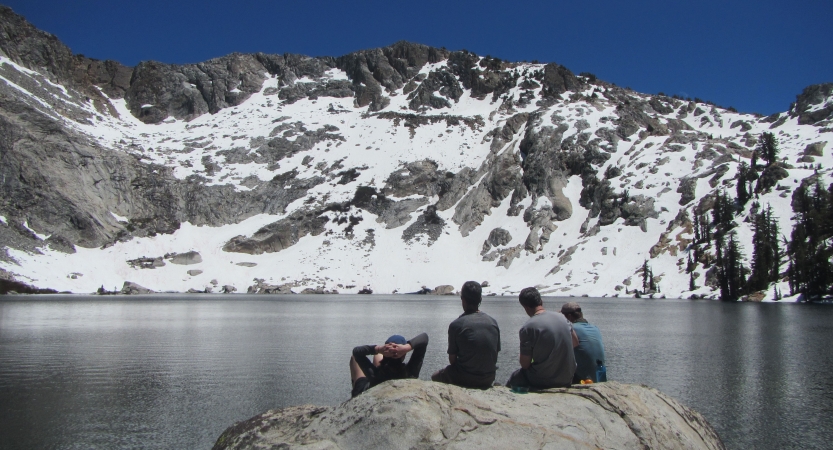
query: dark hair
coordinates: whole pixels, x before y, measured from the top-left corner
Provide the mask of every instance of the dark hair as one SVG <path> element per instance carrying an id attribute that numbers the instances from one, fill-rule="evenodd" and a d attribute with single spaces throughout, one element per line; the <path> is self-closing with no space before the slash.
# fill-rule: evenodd
<path id="1" fill-rule="evenodd" d="M 522 290 L 519 295 L 519 301 L 524 307 L 534 308 L 542 305 L 542 300 L 540 294 L 536 288 L 532 287 L 527 287 Z"/>
<path id="2" fill-rule="evenodd" d="M 473 281 L 466 281 L 461 290 L 461 299 L 465 302 L 467 306 L 472 307 L 467 309 L 477 309 L 482 301 L 482 289 L 480 283 Z"/>
<path id="3" fill-rule="evenodd" d="M 568 302 L 563 305 L 561 309 L 561 313 L 566 317 L 570 318 L 574 318 L 574 320 L 583 319 L 583 314 L 581 308 L 579 304 L 575 302 Z"/>

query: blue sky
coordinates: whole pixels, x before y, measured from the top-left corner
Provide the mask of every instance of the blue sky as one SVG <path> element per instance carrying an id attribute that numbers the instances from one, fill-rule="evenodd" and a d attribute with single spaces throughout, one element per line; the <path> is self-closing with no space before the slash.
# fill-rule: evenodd
<path id="1" fill-rule="evenodd" d="M 830 21 L 833 17 L 833 0 L 770 1 L 758 0 L 545 1 L 541 0 L 485 1 L 424 0 L 407 2 L 388 0 L 325 1 L 241 0 L 234 1 L 194 0 L 8 0 L 4 2 L 42 30 L 55 34 L 75 52 L 99 59 L 113 59 L 129 66 L 146 59 L 174 63 L 193 63 L 235 52 L 299 53 L 314 56 L 338 56 L 357 50 L 388 45 L 402 39 L 455 50 L 464 49 L 513 61 L 557 62 L 576 72 L 591 72 L 604 80 L 642 92 L 697 97 L 747 112 L 771 113 L 785 110 L 806 85 L 833 81 L 833 50 Z"/>

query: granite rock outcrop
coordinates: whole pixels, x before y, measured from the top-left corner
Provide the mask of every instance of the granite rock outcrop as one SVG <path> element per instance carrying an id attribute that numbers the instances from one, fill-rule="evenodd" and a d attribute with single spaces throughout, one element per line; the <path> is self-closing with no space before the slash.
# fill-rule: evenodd
<path id="1" fill-rule="evenodd" d="M 525 394 L 516 394 L 503 386 L 482 391 L 417 380 L 397 380 L 384 383 L 338 406 L 324 407 L 305 405 L 270 411 L 229 427 L 215 442 L 214 450 L 285 448 L 317 448 L 340 449 L 367 448 L 405 449 L 424 448 L 547 448 L 688 449 L 724 449 L 723 444 L 714 430 L 701 415 L 658 391 L 649 387 L 612 382 Z"/>

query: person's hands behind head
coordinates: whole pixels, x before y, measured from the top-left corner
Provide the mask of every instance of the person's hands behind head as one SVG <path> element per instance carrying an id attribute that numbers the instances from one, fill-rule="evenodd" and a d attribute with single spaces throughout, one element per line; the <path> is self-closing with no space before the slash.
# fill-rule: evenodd
<path id="1" fill-rule="evenodd" d="M 381 345 L 382 349 L 379 353 L 380 353 L 386 358 L 396 358 L 396 350 L 397 344 L 391 343 L 387 343 L 382 346 Z"/>
<path id="2" fill-rule="evenodd" d="M 386 348 L 390 347 L 390 355 L 386 355 L 384 356 L 394 358 L 396 359 L 403 358 L 408 352 L 412 350 L 411 344 L 403 344 L 405 345 L 396 344 L 390 343 L 392 344 L 386 344 Z"/>

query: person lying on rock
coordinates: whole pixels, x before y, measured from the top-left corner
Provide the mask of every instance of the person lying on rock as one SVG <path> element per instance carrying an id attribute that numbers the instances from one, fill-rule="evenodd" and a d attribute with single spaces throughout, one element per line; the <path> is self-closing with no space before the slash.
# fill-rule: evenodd
<path id="1" fill-rule="evenodd" d="M 448 330 L 448 349 L 449 365 L 433 374 L 431 378 L 434 381 L 466 387 L 483 389 L 491 387 L 495 379 L 497 358 L 500 350 L 500 331 L 497 323 L 493 318 L 479 310 L 479 306 L 482 300 L 482 289 L 479 283 L 472 281 L 466 281 L 461 290 L 461 300 L 464 313 L 450 324 Z"/>
<path id="2" fill-rule="evenodd" d="M 519 331 L 520 345 L 520 353 L 519 360 L 521 367 L 512 374 L 506 384 L 509 388 L 541 389 L 570 386 L 576 369 L 576 361 L 574 351 L 579 342 L 571 324 L 564 315 L 545 310 L 540 294 L 535 288 L 529 287 L 520 291 L 519 302 L 529 318 Z"/>
<path id="3" fill-rule="evenodd" d="M 383 345 L 370 345 L 358 346 L 353 349 L 349 365 L 351 374 L 352 386 L 352 398 L 376 385 L 392 379 L 413 378 L 418 378 L 426 351 L 429 339 L 427 333 L 422 333 L 408 341 L 402 335 L 393 335 L 388 338 Z M 410 351 L 414 351 L 408 362 L 404 362 L 405 357 Z M 372 362 L 368 359 L 369 354 L 374 356 Z"/>
<path id="4" fill-rule="evenodd" d="M 579 345 L 574 348 L 574 352 L 577 365 L 577 369 L 573 378 L 573 383 L 576 384 L 588 379 L 598 383 L 597 374 L 600 365 L 604 365 L 605 357 L 605 352 L 601 334 L 598 328 L 594 325 L 589 323 L 584 317 L 580 305 L 575 302 L 569 302 L 562 305 L 561 312 L 573 325 L 574 331 L 578 338 Z"/>

